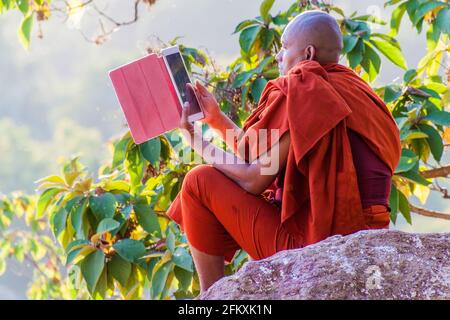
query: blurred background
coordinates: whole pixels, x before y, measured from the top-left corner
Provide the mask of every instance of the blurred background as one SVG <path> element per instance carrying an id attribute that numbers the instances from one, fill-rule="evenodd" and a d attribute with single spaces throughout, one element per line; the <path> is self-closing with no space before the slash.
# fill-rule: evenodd
<path id="1" fill-rule="evenodd" d="M 182 37 L 178 43 L 207 50 L 220 66 L 224 67 L 239 55 L 238 36 L 231 33 L 241 20 L 254 17 L 258 13 L 260 0 L 160 0 L 148 8 L 142 6 L 137 23 L 120 28 L 103 45 L 96 45 L 86 40 L 78 29 L 81 28 L 88 37 L 98 33 L 98 17 L 88 11 L 81 15 L 74 15 L 68 20 L 53 18 L 42 24 L 43 39 L 37 39 L 38 28 L 33 28 L 30 50 L 25 51 L 18 40 L 17 31 L 21 18 L 20 12 L 12 11 L 0 16 L 0 193 L 7 194 L 16 190 L 33 193 L 36 187 L 33 181 L 59 171 L 58 159 L 80 153 L 82 161 L 94 172 L 108 156 L 107 142 L 111 137 L 120 135 L 126 130 L 125 121 L 108 77 L 109 70 L 146 54 L 145 49 L 154 44 L 156 37 L 166 42 L 178 36 Z M 31 266 L 21 265 L 14 263 L 0 279 L 0 299 L 26 299 L 27 284 L 31 277 Z M 425 34 L 418 35 L 412 28 L 409 21 L 405 19 L 402 24 L 398 38 L 409 66 L 414 68 L 425 53 Z M 423 217 L 412 213 L 413 224 L 409 225 L 400 214 L 392 228 L 410 232 L 441 232 L 450 230 L 450 221 Z M 372 14 L 388 20 L 392 9 L 383 7 L 384 0 L 363 1 L 353 0 L 341 1 L 335 0 L 335 4 L 343 8 L 346 13 Z M 129 20 L 133 13 L 133 2 L 120 0 L 100 1 L 98 5 L 117 20 Z M 382 67 L 375 86 L 400 80 L 401 70 L 382 57 Z M 439 194 L 432 193 L 427 201 L 426 208 L 450 213 L 450 203 Z M 272 11 L 277 12 L 288 8 L 293 0 L 277 0 Z M 448 149 L 443 158 L 443 163 L 449 163 Z M 382 32 L 389 27 L 381 27 Z"/>

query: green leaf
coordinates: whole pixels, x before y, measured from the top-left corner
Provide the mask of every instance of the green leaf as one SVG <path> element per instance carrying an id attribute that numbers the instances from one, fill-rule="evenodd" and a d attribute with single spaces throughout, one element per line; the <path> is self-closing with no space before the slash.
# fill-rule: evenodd
<path id="1" fill-rule="evenodd" d="M 132 239 L 124 239 L 117 242 L 113 245 L 113 247 L 121 257 L 130 262 L 135 262 L 145 254 L 146 250 L 144 244 L 140 241 L 139 241 Z"/>
<path id="2" fill-rule="evenodd" d="M 398 33 L 401 21 L 404 14 L 406 10 L 406 3 L 403 3 L 394 9 L 391 16 L 390 25 L 390 30 L 389 35 L 392 36 L 396 36 Z"/>
<path id="3" fill-rule="evenodd" d="M 394 85 L 389 85 L 384 88 L 384 92 L 383 99 L 385 103 L 389 103 L 396 100 L 397 99 L 401 96 L 402 92 L 402 91 L 401 87 Z"/>
<path id="4" fill-rule="evenodd" d="M 245 20 L 239 23 L 236 27 L 233 33 L 234 34 L 252 25 L 259 24 L 259 23 L 257 20 L 253 19 L 248 19 L 250 20 Z"/>
<path id="5" fill-rule="evenodd" d="M 394 224 L 395 224 L 399 207 L 399 198 L 398 191 L 394 184 L 391 185 L 391 190 L 389 200 L 389 205 L 391 209 L 391 219 Z"/>
<path id="6" fill-rule="evenodd" d="M 373 15 L 367 14 L 368 15 L 364 15 L 351 18 L 354 20 L 363 21 L 375 24 L 384 25 L 386 25 L 386 21 Z"/>
<path id="7" fill-rule="evenodd" d="M 440 37 L 441 31 L 435 24 L 431 24 L 428 29 L 426 33 L 427 45 L 427 50 L 430 51 L 434 50 L 436 47 L 438 43 Z"/>
<path id="8" fill-rule="evenodd" d="M 286 25 L 289 21 L 287 17 L 284 15 L 278 15 L 274 17 L 272 17 L 272 21 L 275 25 L 280 26 Z"/>
<path id="9" fill-rule="evenodd" d="M 125 287 L 129 278 L 131 274 L 132 268 L 131 263 L 125 260 L 118 255 L 114 255 L 111 260 L 107 265 L 108 271 L 113 277 L 115 279 L 123 286 Z"/>
<path id="10" fill-rule="evenodd" d="M 55 195 L 62 191 L 61 189 L 57 188 L 51 188 L 46 190 L 40 195 L 37 206 L 37 217 L 38 219 L 42 217 L 46 209 Z"/>
<path id="11" fill-rule="evenodd" d="M 29 10 L 29 0 L 15 0 L 16 3 L 19 9 L 25 17 L 28 14 Z"/>
<path id="12" fill-rule="evenodd" d="M 275 37 L 275 32 L 273 29 L 269 29 L 265 28 L 261 30 L 261 37 L 262 47 L 265 51 L 266 50 L 270 49 L 273 43 L 273 41 Z"/>
<path id="13" fill-rule="evenodd" d="M 170 159 L 172 152 L 172 148 L 169 141 L 166 137 L 167 136 L 162 135 L 161 137 L 160 135 L 161 145 L 161 156 L 163 160 L 167 161 Z"/>
<path id="14" fill-rule="evenodd" d="M 374 81 L 375 79 L 379 73 L 381 64 L 381 60 L 379 56 L 372 48 L 368 43 L 366 43 L 365 48 L 365 52 L 363 58 L 361 62 L 361 65 L 366 72 L 368 73 L 370 82 Z"/>
<path id="15" fill-rule="evenodd" d="M 101 220 L 98 226 L 97 227 L 97 234 L 100 234 L 108 232 L 117 228 L 120 226 L 120 223 L 117 221 L 111 218 L 106 218 L 102 220 Z"/>
<path id="16" fill-rule="evenodd" d="M 252 76 L 256 73 L 255 70 L 248 70 L 250 71 L 245 71 L 238 74 L 237 75 L 234 80 L 232 84 L 233 89 L 234 88 L 238 88 L 243 86 L 250 80 Z"/>
<path id="17" fill-rule="evenodd" d="M 172 268 L 172 263 L 169 261 L 156 270 L 152 278 L 151 293 L 151 298 L 154 299 L 158 298 L 163 290 L 168 276 Z"/>
<path id="18" fill-rule="evenodd" d="M 108 288 L 108 281 L 107 279 L 108 277 L 106 268 L 104 268 L 98 280 L 94 291 L 92 295 L 95 300 L 102 300 L 105 298 L 106 292 Z"/>
<path id="19" fill-rule="evenodd" d="M 402 68 L 406 70 L 407 66 L 406 61 L 401 51 L 401 50 L 391 43 L 383 40 L 373 39 L 371 39 L 370 42 L 385 56 L 392 62 Z"/>
<path id="20" fill-rule="evenodd" d="M 419 89 L 423 90 L 425 88 L 432 90 L 436 93 L 440 94 L 444 94 L 449 90 L 447 86 L 445 84 L 437 82 L 429 82 L 431 83 L 427 83 L 425 87 L 420 87 Z M 440 98 L 441 97 L 437 98 L 440 99 Z"/>
<path id="21" fill-rule="evenodd" d="M 174 252 L 172 256 L 172 260 L 175 265 L 188 271 L 193 272 L 193 263 L 191 255 L 189 253 L 186 248 L 182 247 L 177 247 Z"/>
<path id="22" fill-rule="evenodd" d="M 166 231 L 166 246 L 169 251 L 173 253 L 175 250 L 175 235 L 172 231 L 171 228 L 167 228 Z"/>
<path id="23" fill-rule="evenodd" d="M 119 165 L 123 163 L 125 160 L 127 151 L 129 144 L 131 144 L 132 140 L 128 131 L 127 134 L 121 139 L 114 144 L 114 151 L 113 156 L 112 167 L 115 168 Z"/>
<path id="24" fill-rule="evenodd" d="M 421 184 L 426 186 L 430 184 L 430 182 L 421 176 L 417 171 L 411 170 L 410 171 L 404 172 L 400 174 L 402 176 L 415 183 Z"/>
<path id="25" fill-rule="evenodd" d="M 264 68 L 274 60 L 274 57 L 272 56 L 271 56 L 264 58 L 258 65 L 255 69 L 254 69 L 257 74 L 261 74 L 259 73 L 263 72 Z"/>
<path id="26" fill-rule="evenodd" d="M 405 84 L 409 84 L 417 75 L 417 71 L 414 69 L 408 69 L 410 70 L 406 71 L 403 77 L 404 82 Z"/>
<path id="27" fill-rule="evenodd" d="M 362 39 L 359 39 L 357 43 L 353 49 L 347 55 L 348 61 L 349 59 L 349 64 L 352 69 L 356 68 L 361 62 L 362 61 L 365 47 Z"/>
<path id="28" fill-rule="evenodd" d="M 63 207 L 62 207 L 58 209 L 54 215 L 52 220 L 52 224 L 53 232 L 56 238 L 57 238 L 66 227 L 66 225 L 68 214 L 67 210 Z"/>
<path id="29" fill-rule="evenodd" d="M 400 133 L 400 137 L 401 141 L 416 139 L 428 138 L 428 135 L 420 131 L 416 130 L 402 130 Z"/>
<path id="30" fill-rule="evenodd" d="M 435 111 L 424 117 L 424 120 L 428 120 L 434 123 L 435 124 L 445 126 L 450 126 L 450 113 L 445 111 Z"/>
<path id="31" fill-rule="evenodd" d="M 125 206 L 125 207 L 120 209 L 120 213 L 121 213 L 124 219 L 128 219 L 132 211 L 133 207 L 134 206 L 130 204 L 130 205 Z"/>
<path id="32" fill-rule="evenodd" d="M 270 17 L 269 12 L 272 7 L 274 3 L 274 0 L 264 0 L 260 6 L 260 12 L 261 16 L 266 23 L 270 21 Z"/>
<path id="33" fill-rule="evenodd" d="M 343 53 L 347 53 L 353 50 L 357 43 L 359 38 L 357 36 L 349 35 L 344 35 L 343 38 Z"/>
<path id="34" fill-rule="evenodd" d="M 439 11 L 436 17 L 435 23 L 437 27 L 441 30 L 441 32 L 446 34 L 450 34 L 450 6 Z"/>
<path id="35" fill-rule="evenodd" d="M 441 135 L 439 133 L 435 128 L 429 125 L 425 124 L 419 124 L 419 129 L 428 135 L 428 136 L 427 140 L 430 147 L 430 150 L 435 160 L 438 162 L 440 161 L 443 153 L 444 147 Z"/>
<path id="36" fill-rule="evenodd" d="M 401 157 L 398 165 L 395 171 L 395 173 L 405 172 L 411 170 L 416 164 L 418 160 L 417 156 L 410 150 L 404 149 L 403 149 Z"/>
<path id="37" fill-rule="evenodd" d="M 400 191 L 398 191 L 399 209 L 402 214 L 407 222 L 410 224 L 412 224 L 410 212 L 409 203 L 405 195 Z"/>
<path id="38" fill-rule="evenodd" d="M 73 261 L 78 255 L 83 248 L 72 249 L 67 255 L 66 260 L 66 266 L 67 266 L 73 262 Z"/>
<path id="39" fill-rule="evenodd" d="M 85 236 L 86 236 L 83 231 L 85 226 L 83 226 L 84 219 L 83 219 L 86 212 L 87 205 L 88 203 L 88 198 L 84 198 L 80 203 L 75 204 L 72 208 L 70 218 L 71 216 L 71 222 L 74 229 L 76 233 L 76 237 L 79 239 L 84 237 Z"/>
<path id="40" fill-rule="evenodd" d="M 100 221 L 106 218 L 113 218 L 116 210 L 117 203 L 116 199 L 113 194 L 109 193 L 104 193 L 98 196 L 91 196 L 89 199 L 89 205 L 91 210 L 98 221 Z"/>
<path id="41" fill-rule="evenodd" d="M 29 14 L 23 18 L 18 32 L 19 39 L 22 45 L 25 49 L 28 49 L 30 44 L 30 38 L 33 21 L 34 16 L 32 12 L 31 14 Z"/>
<path id="42" fill-rule="evenodd" d="M 78 239 L 73 241 L 65 248 L 66 253 L 69 253 L 74 250 L 79 249 L 90 244 L 91 243 L 87 240 L 82 239 Z"/>
<path id="43" fill-rule="evenodd" d="M 265 71 L 262 74 L 262 76 L 268 80 L 271 80 L 277 78 L 279 75 L 279 69 L 275 67 Z"/>
<path id="44" fill-rule="evenodd" d="M 142 154 L 137 146 L 135 146 L 128 151 L 125 163 L 125 167 L 129 174 L 133 187 L 140 186 L 144 171 L 144 163 Z"/>
<path id="45" fill-rule="evenodd" d="M 158 163 L 160 159 L 161 149 L 161 142 L 159 138 L 159 137 L 152 139 L 139 145 L 140 150 L 144 158 L 148 161 L 155 167 L 157 163 Z"/>
<path id="46" fill-rule="evenodd" d="M 158 237 L 161 237 L 161 231 L 157 216 L 153 210 L 150 205 L 144 204 L 138 204 L 134 206 L 134 210 L 136 214 L 139 223 L 145 231 Z"/>
<path id="47" fill-rule="evenodd" d="M 434 9 L 442 6 L 446 6 L 446 3 L 438 1 L 428 1 L 420 5 L 420 6 L 417 10 L 414 15 L 413 24 L 417 25 L 424 16 L 430 11 L 434 10 Z"/>
<path id="48" fill-rule="evenodd" d="M 83 259 L 81 263 L 81 271 L 84 279 L 85 279 L 89 292 L 92 294 L 102 273 L 104 267 L 105 257 L 103 252 L 99 250 L 96 250 L 90 254 Z"/>
<path id="49" fill-rule="evenodd" d="M 239 40 L 240 46 L 245 53 L 248 53 L 252 47 L 256 40 L 261 30 L 261 26 L 257 25 L 259 26 L 252 26 L 245 29 L 241 32 Z"/>
<path id="50" fill-rule="evenodd" d="M 182 291 L 187 291 L 189 288 L 192 282 L 193 273 L 186 270 L 175 265 L 174 270 L 174 274 L 179 283 L 178 289 Z"/>
<path id="51" fill-rule="evenodd" d="M 262 93 L 268 81 L 264 78 L 258 78 L 252 83 L 251 90 L 251 94 L 254 101 L 254 102 L 258 104 Z"/>

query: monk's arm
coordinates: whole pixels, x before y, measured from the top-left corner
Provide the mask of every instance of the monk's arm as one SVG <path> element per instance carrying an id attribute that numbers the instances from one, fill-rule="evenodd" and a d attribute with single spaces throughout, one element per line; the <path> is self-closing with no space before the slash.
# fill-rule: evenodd
<path id="1" fill-rule="evenodd" d="M 240 149 L 236 149 L 241 139 L 245 132 L 239 127 L 224 113 L 221 110 L 208 124 L 219 136 L 233 152 L 243 159 L 243 155 L 236 153 Z M 234 142 L 237 141 L 237 143 Z"/>
<path id="2" fill-rule="evenodd" d="M 241 158 L 244 159 L 243 152 L 238 152 L 239 148 L 236 148 L 244 135 L 244 131 L 235 124 L 226 114 L 222 112 L 217 101 L 212 93 L 208 91 L 204 85 L 197 81 L 194 88 L 201 105 L 205 116 L 201 121 L 209 125 L 227 145 L 229 149 L 230 149 Z"/>
<path id="3" fill-rule="evenodd" d="M 245 163 L 234 154 L 229 153 L 204 140 L 199 134 L 194 139 L 202 139 L 201 147 L 193 143 L 192 147 L 207 163 L 212 165 L 235 182 L 245 190 L 250 193 L 257 195 L 262 193 L 274 180 L 281 168 L 285 166 L 287 159 L 290 143 L 289 131 L 281 137 L 281 138 L 269 151 L 250 163 Z"/>

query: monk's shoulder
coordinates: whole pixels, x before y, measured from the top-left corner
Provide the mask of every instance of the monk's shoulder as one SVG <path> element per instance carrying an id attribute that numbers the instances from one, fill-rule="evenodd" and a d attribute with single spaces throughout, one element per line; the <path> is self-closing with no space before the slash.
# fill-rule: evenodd
<path id="1" fill-rule="evenodd" d="M 266 104 L 271 102 L 275 100 L 282 100 L 287 94 L 287 81 L 285 77 L 283 76 L 278 77 L 278 78 L 271 80 L 268 81 L 263 91 L 260 99 L 260 103 Z"/>
<path id="2" fill-rule="evenodd" d="M 288 81 L 287 76 L 279 76 L 278 78 L 268 81 L 267 86 L 270 86 L 271 90 L 279 94 L 287 95 L 287 93 Z"/>

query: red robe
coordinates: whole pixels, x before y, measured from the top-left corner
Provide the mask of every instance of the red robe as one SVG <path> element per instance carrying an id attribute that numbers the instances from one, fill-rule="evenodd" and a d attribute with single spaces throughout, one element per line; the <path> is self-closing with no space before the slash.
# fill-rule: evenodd
<path id="1" fill-rule="evenodd" d="M 281 215 L 281 223 L 291 233 L 300 237 L 304 245 L 312 244 L 335 234 L 348 234 L 361 230 L 371 228 L 370 222 L 363 213 L 347 130 L 348 127 L 361 135 L 369 146 L 386 163 L 393 173 L 400 159 L 401 147 L 398 128 L 392 116 L 384 103 L 364 81 L 350 69 L 338 64 L 328 64 L 322 65 L 314 61 L 302 61 L 292 68 L 287 75 L 268 82 L 262 94 L 258 107 L 244 123 L 244 131 L 251 129 L 280 129 L 280 137 L 289 129 L 291 144 L 287 161 L 283 187 Z M 250 145 L 252 154 L 262 154 L 264 147 L 257 151 L 257 145 Z M 276 141 L 269 141 L 270 146 Z"/>

